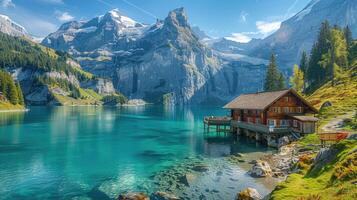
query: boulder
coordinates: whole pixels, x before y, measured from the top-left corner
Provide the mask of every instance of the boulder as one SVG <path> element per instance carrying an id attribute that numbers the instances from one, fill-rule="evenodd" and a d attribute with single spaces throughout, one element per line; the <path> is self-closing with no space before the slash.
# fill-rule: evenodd
<path id="1" fill-rule="evenodd" d="M 117 200 L 149 200 L 149 198 L 145 193 L 141 192 L 137 193 L 132 193 L 120 194 Z"/>
<path id="2" fill-rule="evenodd" d="M 243 190 L 237 194 L 237 196 L 236 200 L 261 200 L 263 198 L 256 189 L 252 188 L 250 188 L 248 187 L 247 189 Z"/>
<path id="3" fill-rule="evenodd" d="M 270 165 L 266 162 L 261 160 L 257 160 L 255 164 L 252 166 L 251 170 L 249 170 L 248 174 L 254 177 L 263 177 L 270 176 L 272 175 L 272 171 Z"/>
<path id="4" fill-rule="evenodd" d="M 159 192 L 161 191 L 154 193 L 153 192 L 150 196 L 150 200 L 179 200 L 179 198 L 173 195 L 169 194 L 165 192 Z"/>
<path id="5" fill-rule="evenodd" d="M 289 138 L 286 136 L 279 138 L 278 141 L 278 147 L 281 147 L 289 144 L 290 142 Z"/>

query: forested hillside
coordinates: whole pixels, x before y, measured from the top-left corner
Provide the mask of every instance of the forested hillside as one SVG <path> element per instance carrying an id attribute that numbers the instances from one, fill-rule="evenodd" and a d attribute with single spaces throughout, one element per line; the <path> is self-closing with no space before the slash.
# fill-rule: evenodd
<path id="1" fill-rule="evenodd" d="M 26 39 L 18 37 L 13 37 L 0 32 L 0 69 L 9 72 L 16 80 L 20 84 L 24 94 L 24 101 L 30 105 L 62 105 L 97 104 L 101 104 L 102 97 L 108 95 L 117 95 L 111 82 L 106 80 L 95 77 L 91 74 L 84 71 L 81 68 L 67 53 L 59 52 L 32 42 Z"/>
<path id="2" fill-rule="evenodd" d="M 22 91 L 20 86 L 19 83 L 15 83 L 11 76 L 8 73 L 4 71 L 0 71 L 0 110 L 15 109 L 23 109 L 25 104 Z"/>

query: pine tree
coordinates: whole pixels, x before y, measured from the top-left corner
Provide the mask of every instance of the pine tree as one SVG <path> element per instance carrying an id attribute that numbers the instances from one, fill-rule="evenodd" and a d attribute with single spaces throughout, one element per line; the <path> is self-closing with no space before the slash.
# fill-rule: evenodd
<path id="1" fill-rule="evenodd" d="M 277 83 L 277 89 L 275 90 L 281 90 L 286 89 L 285 77 L 284 77 L 283 73 L 279 73 L 277 81 L 276 85 Z"/>
<path id="2" fill-rule="evenodd" d="M 264 90 L 267 91 L 273 91 L 280 90 L 285 88 L 285 80 L 283 75 L 279 71 L 277 67 L 276 60 L 275 56 L 272 54 L 269 65 L 267 71 L 264 87 Z"/>
<path id="3" fill-rule="evenodd" d="M 346 42 L 348 49 L 351 45 L 353 41 L 352 31 L 350 30 L 349 26 L 346 26 L 344 29 L 344 33 L 346 41 Z"/>
<path id="4" fill-rule="evenodd" d="M 304 88 L 304 72 L 300 69 L 298 65 L 294 65 L 293 71 L 293 75 L 294 76 L 290 77 L 290 83 L 295 90 L 300 93 L 302 93 Z"/>
<path id="5" fill-rule="evenodd" d="M 302 72 L 306 73 L 308 66 L 308 59 L 306 51 L 303 51 L 300 62 L 300 68 Z"/>
<path id="6" fill-rule="evenodd" d="M 16 87 L 13 81 L 10 81 L 8 87 L 7 98 L 11 103 L 15 105 L 16 104 L 18 104 L 18 96 Z"/>
<path id="7" fill-rule="evenodd" d="M 19 83 L 16 83 L 16 87 L 18 96 L 18 103 L 21 105 L 25 105 L 24 98 L 21 87 Z"/>
<path id="8" fill-rule="evenodd" d="M 309 65 L 306 74 L 307 81 L 309 85 L 310 88 L 314 88 L 322 84 L 326 79 L 326 67 L 323 66 L 321 62 L 323 56 L 327 54 L 329 52 L 331 44 L 331 29 L 328 21 L 324 21 L 321 25 L 319 32 L 318 38 L 316 43 L 314 44 L 310 54 Z"/>

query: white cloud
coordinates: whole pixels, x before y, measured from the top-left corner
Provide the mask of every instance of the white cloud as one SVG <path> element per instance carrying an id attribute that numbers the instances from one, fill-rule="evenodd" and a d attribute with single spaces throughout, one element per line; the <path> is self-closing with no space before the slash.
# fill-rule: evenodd
<path id="1" fill-rule="evenodd" d="M 67 12 L 64 12 L 56 11 L 55 14 L 58 20 L 62 22 L 65 22 L 70 21 L 74 19 L 74 17 Z"/>
<path id="2" fill-rule="evenodd" d="M 281 24 L 281 21 L 265 22 L 267 21 L 257 21 L 256 24 L 257 30 L 258 28 L 259 33 L 264 34 L 262 35 L 267 36 L 271 34 L 280 28 Z"/>
<path id="3" fill-rule="evenodd" d="M 245 23 L 246 23 L 247 19 L 248 13 L 244 11 L 242 11 L 240 15 L 240 22 Z"/>
<path id="4" fill-rule="evenodd" d="M 252 38 L 245 33 L 232 33 L 231 36 L 225 37 L 226 39 L 231 40 L 237 42 L 244 43 L 248 43 Z"/>
<path id="5" fill-rule="evenodd" d="M 6 8 L 15 7 L 15 4 L 11 1 L 13 0 L 0 0 L 0 3 L 1 7 Z"/>
<path id="6" fill-rule="evenodd" d="M 231 36 L 225 37 L 226 39 L 242 43 L 246 43 L 252 40 L 252 38 L 264 38 L 268 36 L 273 33 L 279 29 L 281 25 L 281 21 L 274 21 L 270 22 L 264 21 L 257 21 L 256 24 L 257 31 L 253 32 L 248 32 L 232 33 Z"/>

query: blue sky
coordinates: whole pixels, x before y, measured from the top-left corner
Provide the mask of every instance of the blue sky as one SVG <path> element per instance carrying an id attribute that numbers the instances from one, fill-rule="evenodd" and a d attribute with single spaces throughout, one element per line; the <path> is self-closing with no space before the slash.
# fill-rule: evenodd
<path id="1" fill-rule="evenodd" d="M 155 23 L 156 18 L 164 19 L 170 10 L 180 7 L 185 7 L 188 14 L 191 25 L 197 25 L 209 35 L 215 37 L 229 37 L 234 40 L 245 42 L 252 38 L 260 38 L 265 37 L 275 31 L 280 26 L 280 22 L 295 14 L 305 7 L 310 0 L 0 0 L 0 13 L 7 15 L 27 29 L 29 33 L 39 37 L 43 37 L 50 33 L 55 31 L 62 23 L 72 20 L 86 20 L 102 14 L 114 8 L 118 8 L 121 12 L 137 21 L 149 24 Z"/>

